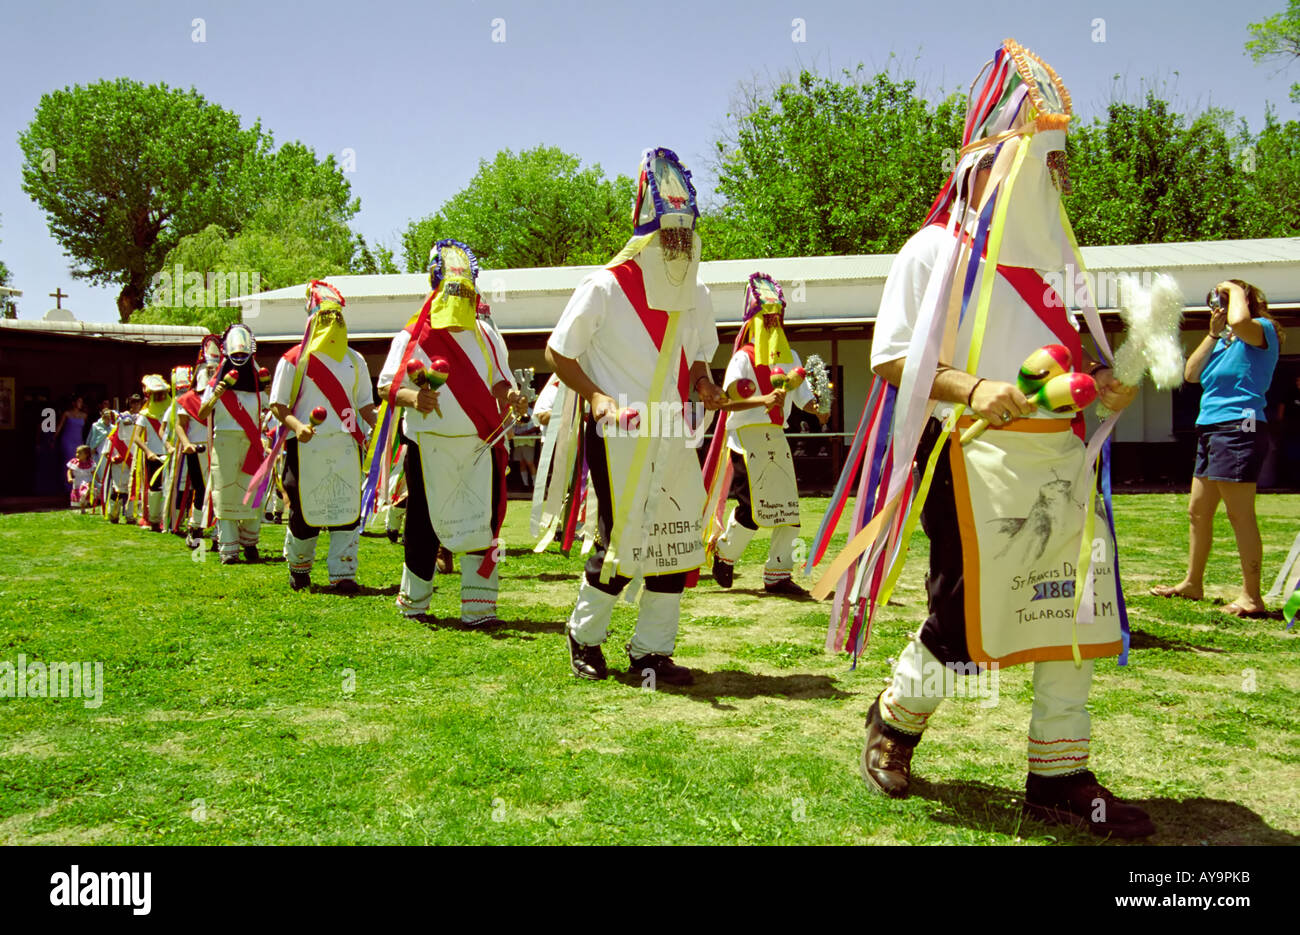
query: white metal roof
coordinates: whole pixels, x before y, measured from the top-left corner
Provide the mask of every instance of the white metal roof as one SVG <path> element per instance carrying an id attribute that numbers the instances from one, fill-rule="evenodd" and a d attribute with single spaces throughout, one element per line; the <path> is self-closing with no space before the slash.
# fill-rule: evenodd
<path id="1" fill-rule="evenodd" d="M 159 344 L 164 343 L 193 343 L 207 334 L 207 329 L 200 326 L 188 326 L 153 324 L 131 324 L 75 321 L 20 320 L 0 319 L 0 330 L 6 329 L 16 331 L 77 335 L 88 337 Z"/>

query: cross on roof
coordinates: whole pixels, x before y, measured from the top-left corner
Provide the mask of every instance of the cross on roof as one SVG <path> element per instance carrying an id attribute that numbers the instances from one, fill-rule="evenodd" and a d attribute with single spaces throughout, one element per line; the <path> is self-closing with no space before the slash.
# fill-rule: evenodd
<path id="1" fill-rule="evenodd" d="M 49 294 L 52 297 L 56 298 L 56 308 L 61 309 L 61 302 L 62 298 L 70 297 L 69 294 L 62 293 L 61 287 L 56 287 L 56 292 Z"/>

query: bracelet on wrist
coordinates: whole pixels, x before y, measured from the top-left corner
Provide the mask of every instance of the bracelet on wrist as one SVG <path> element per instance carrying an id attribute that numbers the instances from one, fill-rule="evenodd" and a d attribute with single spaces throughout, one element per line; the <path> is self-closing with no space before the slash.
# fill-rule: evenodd
<path id="1" fill-rule="evenodd" d="M 1110 365 L 1104 362 L 1099 362 L 1089 369 L 1088 374 L 1090 376 L 1095 377 L 1097 373 L 1104 369 L 1111 369 Z"/>
<path id="2" fill-rule="evenodd" d="M 965 405 L 969 408 L 972 406 L 973 396 L 974 393 L 980 384 L 984 383 L 986 378 L 979 378 L 972 387 L 968 395 L 968 398 Z"/>

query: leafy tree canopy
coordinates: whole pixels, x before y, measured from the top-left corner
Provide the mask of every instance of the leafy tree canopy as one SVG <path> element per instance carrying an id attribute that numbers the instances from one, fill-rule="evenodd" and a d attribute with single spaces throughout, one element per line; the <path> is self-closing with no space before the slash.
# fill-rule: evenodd
<path id="1" fill-rule="evenodd" d="M 74 262 L 73 275 L 100 284 L 119 285 L 118 312 L 124 322 L 142 305 L 152 278 L 183 239 L 214 225 L 237 233 L 246 227 L 265 236 L 270 224 L 287 219 L 301 224 L 304 230 L 329 233 L 323 252 L 329 262 L 338 254 L 337 235 L 360 207 L 332 156 L 320 162 L 311 149 L 296 142 L 277 148 L 258 123 L 242 129 L 239 116 L 207 101 L 195 89 L 187 91 L 120 78 L 43 94 L 32 121 L 18 139 L 24 154 L 23 188 L 46 213 L 50 231 Z M 277 279 L 301 247 L 295 243 L 279 249 L 265 244 L 245 250 L 275 261 L 266 276 Z"/>
<path id="2" fill-rule="evenodd" d="M 609 181 L 598 164 L 582 169 L 580 159 L 555 147 L 540 147 L 515 153 L 508 149 L 498 152 L 492 161 L 482 160 L 473 179 L 434 214 L 411 222 L 402 236 L 403 261 L 408 272 L 425 271 L 430 247 L 437 239 L 452 237 L 469 244 L 486 268 L 512 268 L 606 263 L 623 245 L 631 234 L 630 214 L 635 192 L 634 180 L 621 176 Z"/>
<path id="3" fill-rule="evenodd" d="M 1282 58 L 1287 61 L 1300 58 L 1300 0 L 1289 0 L 1287 9 L 1271 16 L 1259 23 L 1250 24 L 1248 28 L 1252 37 L 1246 44 L 1246 49 L 1256 62 L 1271 58 Z M 1300 104 L 1300 82 L 1291 85 L 1291 99 Z"/>

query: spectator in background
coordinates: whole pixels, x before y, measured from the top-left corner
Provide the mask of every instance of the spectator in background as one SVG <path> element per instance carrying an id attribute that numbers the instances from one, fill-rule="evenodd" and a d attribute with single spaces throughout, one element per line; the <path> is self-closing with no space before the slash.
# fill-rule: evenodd
<path id="1" fill-rule="evenodd" d="M 70 508 L 85 513 L 89 501 L 94 467 L 94 462 L 90 446 L 83 444 L 77 447 L 74 457 L 66 463 L 66 480 L 70 489 Z"/>
<path id="2" fill-rule="evenodd" d="M 55 432 L 56 445 L 61 463 L 65 463 L 76 458 L 77 448 L 83 444 L 86 435 L 88 416 L 82 396 L 76 396 L 63 411 Z"/>
<path id="3" fill-rule="evenodd" d="M 1173 586 L 1155 586 L 1150 592 L 1158 596 L 1201 600 L 1204 596 L 1204 574 L 1213 538 L 1213 521 L 1219 502 L 1223 502 L 1236 539 L 1244 582 L 1240 594 L 1221 611 L 1242 618 L 1260 618 L 1267 614 L 1260 590 L 1262 545 L 1255 509 L 1256 484 L 1268 446 L 1266 395 L 1286 335 L 1269 313 L 1263 291 L 1241 280 L 1227 280 L 1216 285 L 1206 300 L 1211 310 L 1210 331 L 1186 361 L 1185 380 L 1203 385 L 1197 423 L 1197 451 L 1189 505 L 1189 561 L 1185 579 Z"/>

